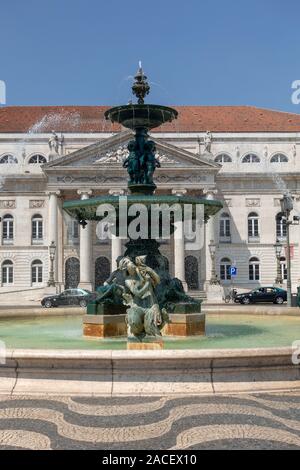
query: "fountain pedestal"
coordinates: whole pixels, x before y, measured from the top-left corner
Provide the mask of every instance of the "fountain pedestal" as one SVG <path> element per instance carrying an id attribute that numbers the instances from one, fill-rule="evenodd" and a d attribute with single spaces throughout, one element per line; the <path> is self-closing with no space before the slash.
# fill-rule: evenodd
<path id="1" fill-rule="evenodd" d="M 83 335 L 88 338 L 104 338 L 127 337 L 127 326 L 125 320 L 125 313 L 122 314 L 116 314 L 112 315 L 110 314 L 94 315 L 88 314 L 83 317 Z"/>

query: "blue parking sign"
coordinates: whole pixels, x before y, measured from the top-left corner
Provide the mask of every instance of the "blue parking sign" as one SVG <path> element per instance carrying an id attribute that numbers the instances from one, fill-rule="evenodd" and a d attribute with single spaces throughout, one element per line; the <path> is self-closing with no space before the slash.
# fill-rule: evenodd
<path id="1" fill-rule="evenodd" d="M 231 276 L 236 276 L 237 274 L 237 267 L 233 266 L 230 267 L 230 272 Z"/>

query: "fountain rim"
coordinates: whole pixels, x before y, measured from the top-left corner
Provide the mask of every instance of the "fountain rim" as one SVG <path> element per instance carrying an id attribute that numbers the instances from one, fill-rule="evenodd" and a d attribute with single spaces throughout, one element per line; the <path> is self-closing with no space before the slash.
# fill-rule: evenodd
<path id="1" fill-rule="evenodd" d="M 162 105 L 150 104 L 138 104 L 132 103 L 132 104 L 116 106 L 108 109 L 104 114 L 106 120 L 109 120 L 113 123 L 117 122 L 117 123 L 121 124 L 125 121 L 127 121 L 131 118 L 124 119 L 122 116 L 125 111 L 133 114 L 131 119 L 136 118 L 138 119 L 138 112 L 153 111 L 159 112 L 160 111 L 164 112 L 169 115 L 169 119 L 162 120 L 160 124 L 150 125 L 144 125 L 146 126 L 139 125 L 135 125 L 128 127 L 134 129 L 140 127 L 154 128 L 164 124 L 164 123 L 171 122 L 178 117 L 178 111 L 174 108 Z M 133 115 L 136 113 L 136 116 Z"/>
<path id="2" fill-rule="evenodd" d="M 131 194 L 127 195 L 107 195 L 99 196 L 87 199 L 79 200 L 77 199 L 63 202 L 63 208 L 69 215 L 73 215 L 73 210 L 79 210 L 86 208 L 92 208 L 101 204 L 110 204 L 116 207 L 120 203 L 120 199 L 123 200 L 126 198 L 127 207 L 135 204 L 144 204 L 149 207 L 152 204 L 176 204 L 184 205 L 182 204 L 203 205 L 207 207 L 209 216 L 213 216 L 223 208 L 223 205 L 221 201 L 202 198 L 191 196 L 167 195 L 161 195 L 157 196 L 153 195 L 150 197 L 147 195 L 134 195 Z M 89 221 L 87 213 L 87 219 Z"/>
<path id="3" fill-rule="evenodd" d="M 108 118 L 110 113 L 113 111 L 133 109 L 140 109 L 142 110 L 143 108 L 147 109 L 164 110 L 172 112 L 176 117 L 178 116 L 178 112 L 175 108 L 168 106 L 155 104 L 147 103 L 142 104 L 130 103 L 131 104 L 124 105 L 120 105 L 112 107 L 106 110 L 104 114 L 106 118 Z"/>

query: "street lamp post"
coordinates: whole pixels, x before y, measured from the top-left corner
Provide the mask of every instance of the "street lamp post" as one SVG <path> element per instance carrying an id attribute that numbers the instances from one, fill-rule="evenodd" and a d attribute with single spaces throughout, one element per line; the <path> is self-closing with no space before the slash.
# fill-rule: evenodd
<path id="1" fill-rule="evenodd" d="M 281 285 L 283 282 L 281 270 L 280 259 L 282 249 L 282 245 L 281 244 L 277 242 L 274 246 L 276 255 L 277 265 L 277 273 L 275 281 L 275 284 L 277 284 Z"/>
<path id="2" fill-rule="evenodd" d="M 281 211 L 284 213 L 286 221 L 286 250 L 287 272 L 287 306 L 290 307 L 292 306 L 292 299 L 291 276 L 291 263 L 290 242 L 290 225 L 299 225 L 299 217 L 297 216 L 293 217 L 293 221 L 289 219 L 290 213 L 293 209 L 293 202 L 292 197 L 288 194 L 284 194 L 282 199 L 280 199 Z"/>
<path id="3" fill-rule="evenodd" d="M 210 283 L 211 285 L 215 284 L 219 284 L 217 277 L 215 265 L 215 264 L 216 244 L 212 241 L 210 241 L 209 248 L 209 250 L 211 258 L 211 276 Z"/>
<path id="4" fill-rule="evenodd" d="M 52 241 L 49 247 L 50 263 L 50 268 L 49 275 L 48 286 L 55 286 L 54 271 L 54 263 L 56 250 L 56 246 L 54 241 Z"/>

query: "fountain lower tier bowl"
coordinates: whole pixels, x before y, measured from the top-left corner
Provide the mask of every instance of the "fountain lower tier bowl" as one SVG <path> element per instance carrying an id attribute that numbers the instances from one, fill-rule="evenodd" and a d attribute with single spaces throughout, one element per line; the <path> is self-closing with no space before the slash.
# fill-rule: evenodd
<path id="1" fill-rule="evenodd" d="M 140 127 L 150 129 L 158 127 L 166 122 L 170 122 L 177 118 L 178 113 L 175 109 L 168 107 L 158 105 L 144 104 L 140 105 L 136 104 L 113 107 L 105 112 L 105 118 L 112 122 L 116 122 L 123 125 L 125 127 L 131 129 L 135 129 Z"/>
<path id="2" fill-rule="evenodd" d="M 118 219 L 121 210 L 129 210 L 131 206 L 138 204 L 142 204 L 146 206 L 150 213 L 152 204 L 171 207 L 178 205 L 183 208 L 187 205 L 190 205 L 192 209 L 192 216 L 193 220 L 197 216 L 196 207 L 200 205 L 204 206 L 203 209 L 203 215 L 205 220 L 207 220 L 218 212 L 223 206 L 220 200 L 209 200 L 202 198 L 191 196 L 163 195 L 153 195 L 131 194 L 133 195 L 123 196 L 106 195 L 83 200 L 73 200 L 64 202 L 63 208 L 69 215 L 78 219 L 87 220 L 101 220 L 108 215 L 98 209 L 102 205 L 105 209 L 105 205 L 114 207 Z"/>

